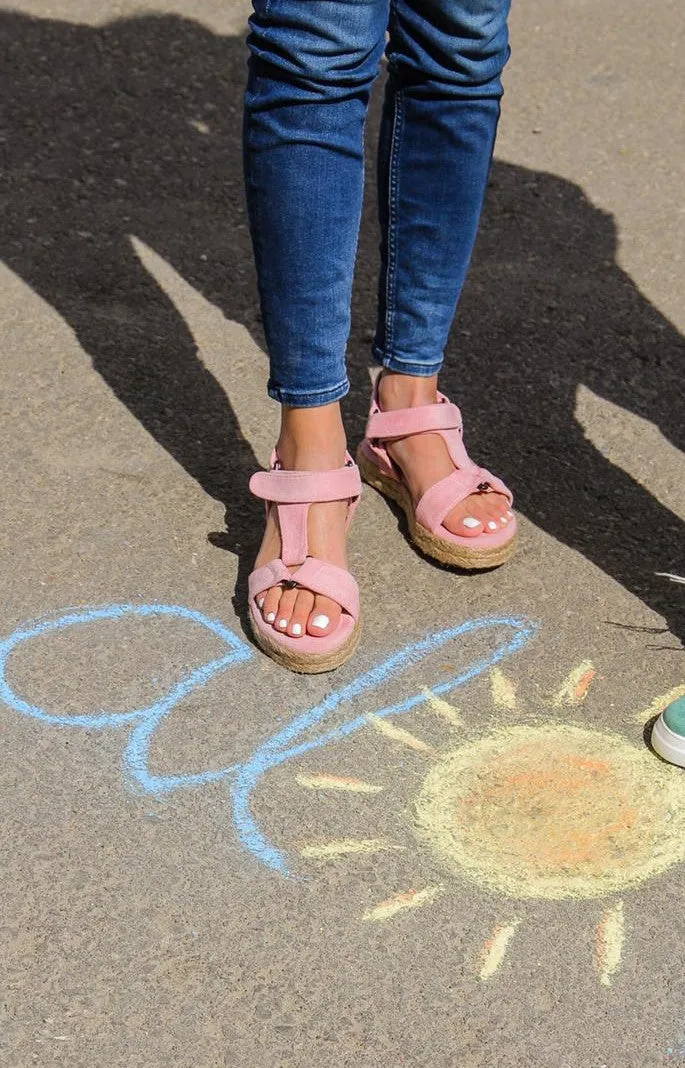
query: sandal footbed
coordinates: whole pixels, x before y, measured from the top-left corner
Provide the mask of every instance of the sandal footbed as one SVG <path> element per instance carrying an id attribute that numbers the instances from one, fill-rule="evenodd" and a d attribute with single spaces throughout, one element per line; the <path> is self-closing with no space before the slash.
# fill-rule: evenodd
<path id="1" fill-rule="evenodd" d="M 358 644 L 361 633 L 361 618 L 357 619 L 347 637 L 336 646 L 323 653 L 297 653 L 297 643 L 302 640 L 279 634 L 258 616 L 257 611 L 250 606 L 249 618 L 254 639 L 261 649 L 278 664 L 296 673 L 315 674 L 331 671 L 341 666 L 352 656 Z M 335 631 L 330 635 L 324 636 L 329 640 L 335 636 Z"/>

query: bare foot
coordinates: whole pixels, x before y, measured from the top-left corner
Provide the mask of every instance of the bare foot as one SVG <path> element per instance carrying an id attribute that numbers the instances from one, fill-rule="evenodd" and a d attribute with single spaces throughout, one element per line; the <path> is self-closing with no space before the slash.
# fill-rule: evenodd
<path id="1" fill-rule="evenodd" d="M 416 504 L 428 489 L 456 469 L 444 441 L 439 434 L 429 432 L 385 442 L 388 453 L 401 470 Z M 445 527 L 454 534 L 470 537 L 485 533 L 492 533 L 507 525 L 513 517 L 506 496 L 493 491 L 472 494 L 454 507 L 443 521 Z M 379 382 L 378 395 L 382 411 L 433 404 L 437 403 L 437 377 L 423 378 L 383 371 Z"/>
<path id="2" fill-rule="evenodd" d="M 334 470 L 345 464 L 345 438 L 338 404 L 306 409 L 283 409 L 281 431 L 276 451 L 285 470 L 311 471 Z M 305 635 L 324 636 L 334 631 L 340 620 L 342 609 L 335 601 L 304 589 L 288 590 L 279 585 L 260 592 L 255 599 L 265 621 L 278 631 L 296 638 Z M 346 500 L 311 504 L 308 515 L 309 555 L 347 569 L 345 525 L 348 506 Z M 264 537 L 254 567 L 259 567 L 279 557 L 281 552 L 281 540 L 276 508 L 270 507 Z"/>

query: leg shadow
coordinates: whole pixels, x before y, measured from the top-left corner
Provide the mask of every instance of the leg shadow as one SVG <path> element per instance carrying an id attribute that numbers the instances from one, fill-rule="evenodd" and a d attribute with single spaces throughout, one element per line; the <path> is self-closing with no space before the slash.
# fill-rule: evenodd
<path id="1" fill-rule="evenodd" d="M 239 554 L 241 590 L 261 529 L 261 506 L 246 491 L 256 460 L 222 387 L 200 361 L 188 326 L 131 249 L 130 234 L 142 239 L 204 296 L 263 345 L 243 196 L 241 130 L 247 52 L 243 38 L 220 38 L 191 20 L 166 15 L 117 20 L 101 28 L 86 27 L 11 13 L 0 14 L 0 36 L 9 43 L 5 64 L 8 182 L 0 247 L 1 258 L 68 322 L 104 380 L 153 437 L 227 510 L 227 533 L 213 541 Z M 656 423 L 675 444 L 683 448 L 683 339 L 617 266 L 614 220 L 591 204 L 576 185 L 554 176 L 496 162 L 476 253 L 447 353 L 444 386 L 465 407 L 471 451 L 513 483 L 519 506 L 536 524 L 579 551 L 666 617 L 674 633 L 684 636 L 682 591 L 652 574 L 682 568 L 683 524 L 644 488 L 605 459 L 584 436 L 574 414 L 578 384 Z M 362 434 L 368 402 L 368 354 L 374 325 L 378 237 L 375 221 L 373 156 L 382 89 L 380 79 L 370 108 L 368 190 L 355 285 L 350 357 L 352 391 L 346 405 L 354 437 Z"/>
<path id="2" fill-rule="evenodd" d="M 247 492 L 247 480 L 258 465 L 223 389 L 199 359 L 193 337 L 176 307 L 139 262 L 129 236 L 140 237 L 229 318 L 242 323 L 262 342 L 242 190 L 241 113 L 246 51 L 243 39 L 220 39 L 194 22 L 169 16 L 122 20 L 97 29 L 7 13 L 0 15 L 0 36 L 10 43 L 5 68 L 8 164 L 11 182 L 5 206 L 0 254 L 7 264 L 62 315 L 110 388 L 162 447 L 212 496 L 226 507 L 227 532 L 215 540 L 239 556 L 241 588 L 257 546 L 263 508 Z"/>

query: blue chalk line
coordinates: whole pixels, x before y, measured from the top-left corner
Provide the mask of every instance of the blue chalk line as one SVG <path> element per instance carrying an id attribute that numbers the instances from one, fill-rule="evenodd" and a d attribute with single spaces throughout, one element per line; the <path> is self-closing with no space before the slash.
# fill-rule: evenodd
<path id="1" fill-rule="evenodd" d="M 156 776 L 149 771 L 150 746 L 158 725 L 192 691 L 206 685 L 215 675 L 254 656 L 250 647 L 219 621 L 182 606 L 154 604 L 117 604 L 69 612 L 55 619 L 45 619 L 17 630 L 0 644 L 0 700 L 16 711 L 52 725 L 103 728 L 133 724 L 123 753 L 124 769 L 129 780 L 143 792 L 157 796 L 185 787 L 193 787 L 230 778 L 234 828 L 242 845 L 268 868 L 290 876 L 286 855 L 265 838 L 250 810 L 251 795 L 267 771 L 308 752 L 351 736 L 369 723 L 367 711 L 313 738 L 294 744 L 305 733 L 332 716 L 340 706 L 400 675 L 448 642 L 474 632 L 497 627 L 509 627 L 516 633 L 489 654 L 454 676 L 430 688 L 430 692 L 439 696 L 463 685 L 522 648 L 533 638 L 539 627 L 529 620 L 507 617 L 470 620 L 410 644 L 336 692 L 267 739 L 245 763 L 194 774 Z M 146 707 L 130 711 L 69 715 L 50 712 L 19 697 L 6 678 L 8 656 L 22 643 L 43 635 L 104 620 L 118 620 L 130 616 L 142 618 L 169 616 L 200 624 L 225 643 L 229 652 L 194 669 L 161 698 Z M 424 690 L 400 702 L 380 709 L 373 714 L 380 718 L 405 714 L 431 698 Z"/>

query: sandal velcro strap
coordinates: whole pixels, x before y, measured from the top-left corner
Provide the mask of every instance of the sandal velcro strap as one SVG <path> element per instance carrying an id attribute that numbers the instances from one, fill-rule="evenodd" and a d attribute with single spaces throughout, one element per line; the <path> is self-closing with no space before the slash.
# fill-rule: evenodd
<path id="1" fill-rule="evenodd" d="M 258 594 L 292 578 L 291 573 L 279 558 L 252 571 L 248 580 L 248 587 L 250 599 L 254 599 Z"/>
<path id="2" fill-rule="evenodd" d="M 249 485 L 251 492 L 262 499 L 280 504 L 306 504 L 354 499 L 361 494 L 361 479 L 356 464 L 334 470 L 317 472 L 274 470 L 258 472 L 251 477 Z"/>
<path id="3" fill-rule="evenodd" d="M 310 556 L 291 576 L 299 586 L 312 592 L 329 598 L 337 603 L 351 616 L 356 620 L 360 613 L 359 589 L 356 581 L 349 571 L 332 564 Z"/>
<path id="4" fill-rule="evenodd" d="M 458 406 L 445 401 L 439 403 L 411 408 L 387 411 L 375 411 L 370 415 L 366 430 L 366 438 L 379 441 L 433 431 L 462 430 L 462 418 Z"/>
<path id="5" fill-rule="evenodd" d="M 249 595 L 252 600 L 261 592 L 282 583 L 295 582 L 298 587 L 329 598 L 337 603 L 354 619 L 358 619 L 360 611 L 359 589 L 355 579 L 348 571 L 314 557 L 307 557 L 303 564 L 292 574 L 279 558 L 253 571 L 249 578 Z"/>

